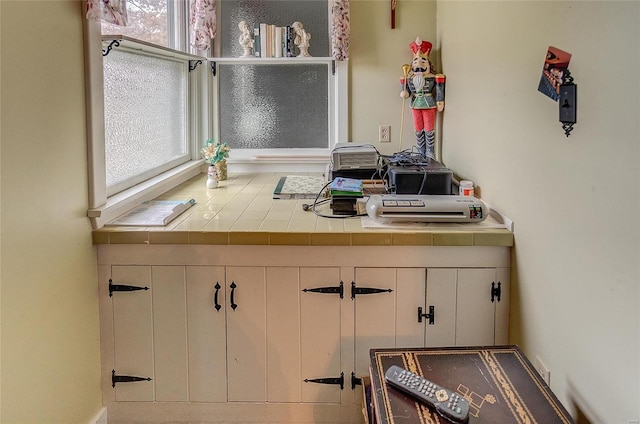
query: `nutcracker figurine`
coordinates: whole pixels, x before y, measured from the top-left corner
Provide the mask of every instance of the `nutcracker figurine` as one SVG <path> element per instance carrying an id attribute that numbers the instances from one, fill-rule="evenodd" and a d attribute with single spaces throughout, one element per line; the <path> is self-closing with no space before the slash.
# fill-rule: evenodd
<path id="1" fill-rule="evenodd" d="M 430 42 L 422 41 L 419 37 L 409 45 L 414 55 L 410 66 L 404 66 L 405 74 L 401 80 L 403 88 L 400 94 L 403 99 L 410 98 L 410 106 L 412 111 L 418 150 L 423 157 L 435 159 L 435 123 L 436 113 L 444 110 L 445 84 L 445 76 L 441 74 L 433 74 L 433 66 L 429 60 L 429 56 L 432 46 Z"/>

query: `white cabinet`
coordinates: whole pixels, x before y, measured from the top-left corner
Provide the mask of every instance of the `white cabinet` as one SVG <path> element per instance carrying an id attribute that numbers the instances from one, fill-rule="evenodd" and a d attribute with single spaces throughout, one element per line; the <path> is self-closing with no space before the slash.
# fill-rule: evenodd
<path id="1" fill-rule="evenodd" d="M 340 286 L 340 268 L 177 266 L 113 266 L 111 300 L 113 321 L 114 365 L 115 374 L 122 377 L 143 377 L 151 380 L 120 381 L 115 384 L 116 401 L 269 402 L 340 402 L 340 386 L 317 382 L 340 376 L 341 322 L 340 296 L 304 290 L 329 285 Z"/>
<path id="2" fill-rule="evenodd" d="M 355 317 L 356 374 L 366 375 L 369 365 L 369 352 L 371 348 L 456 346 L 474 346 L 506 344 L 508 340 L 509 274 L 506 268 L 356 268 L 354 281 L 359 289 L 370 288 L 376 290 L 369 294 L 357 294 L 355 298 Z"/>
<path id="3" fill-rule="evenodd" d="M 509 248 L 482 248 L 482 254 L 469 255 L 469 249 L 424 247 L 354 247 L 224 246 L 141 246 L 111 245 L 99 247 L 102 364 L 104 401 L 116 423 L 119 417 L 147 419 L 150 411 L 169 419 L 180 420 L 186 413 L 220 414 L 221 422 L 239 417 L 246 421 L 258 419 L 268 406 L 276 422 L 312 421 L 321 415 L 348 422 L 360 413 L 359 390 L 353 390 L 356 379 L 368 374 L 370 348 L 392 347 L 448 346 L 504 344 L 508 343 Z M 470 257 L 465 262 L 453 258 Z"/>

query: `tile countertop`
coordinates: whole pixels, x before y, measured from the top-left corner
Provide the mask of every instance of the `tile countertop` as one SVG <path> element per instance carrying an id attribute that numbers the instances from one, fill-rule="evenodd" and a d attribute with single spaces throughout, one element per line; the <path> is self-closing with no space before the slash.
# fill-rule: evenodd
<path id="1" fill-rule="evenodd" d="M 157 199 L 195 199 L 196 204 L 179 216 L 165 227 L 106 227 L 93 231 L 93 244 L 189 244 L 244 245 L 363 246 L 405 245 L 462 246 L 513 246 L 513 232 L 493 225 L 482 227 L 476 224 L 423 224 L 409 228 L 370 228 L 362 225 L 362 219 L 358 217 L 335 219 L 319 217 L 312 211 L 304 211 L 302 205 L 312 203 L 314 199 L 273 199 L 273 191 L 279 179 L 288 173 L 232 174 L 215 189 L 206 189 L 206 174 L 199 175 L 162 195 Z M 317 208 L 323 214 L 332 214 L 327 203 Z"/>

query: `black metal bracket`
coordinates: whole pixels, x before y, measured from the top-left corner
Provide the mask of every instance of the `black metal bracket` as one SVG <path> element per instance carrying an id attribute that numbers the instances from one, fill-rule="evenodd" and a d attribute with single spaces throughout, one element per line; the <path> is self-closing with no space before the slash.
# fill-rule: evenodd
<path id="1" fill-rule="evenodd" d="M 138 381 L 152 381 L 152 379 L 148 377 L 142 377 L 122 375 L 116 375 L 115 370 L 114 368 L 112 371 L 112 387 L 115 388 L 116 383 L 140 382 Z"/>
<path id="2" fill-rule="evenodd" d="M 355 282 L 351 282 L 351 298 L 354 299 L 356 295 L 360 294 L 364 295 L 365 294 L 375 294 L 379 293 L 390 292 L 394 291 L 391 289 L 372 288 L 368 287 L 356 287 L 356 286 Z"/>
<path id="3" fill-rule="evenodd" d="M 106 49 L 102 49 L 102 55 L 103 57 L 108 55 L 114 47 L 116 47 L 120 46 L 120 44 L 119 40 L 112 40 L 110 44 L 108 45 Z"/>
<path id="4" fill-rule="evenodd" d="M 344 388 L 344 372 L 341 372 L 339 377 L 320 378 L 312 379 L 304 379 L 304 382 L 308 383 L 329 384 L 336 385 L 340 385 L 340 389 L 343 390 Z"/>
<path id="5" fill-rule="evenodd" d="M 113 292 L 127 292 L 143 290 L 149 290 L 149 287 L 145 287 L 126 285 L 117 285 L 112 283 L 112 279 L 109 279 L 109 297 L 112 297 Z"/>
<path id="6" fill-rule="evenodd" d="M 435 308 L 432 304 L 429 307 L 429 313 L 427 314 L 423 314 L 423 309 L 422 307 L 418 307 L 418 322 L 422 324 L 422 319 L 423 317 L 427 319 L 428 319 L 428 324 L 430 325 L 434 325 L 435 317 Z"/>
<path id="7" fill-rule="evenodd" d="M 492 304 L 496 299 L 499 303 L 501 299 L 501 282 L 498 282 L 497 286 L 496 288 L 495 282 L 492 282 L 491 287 L 491 300 Z"/>
<path id="8" fill-rule="evenodd" d="M 305 292 L 309 292 L 327 294 L 339 294 L 341 300 L 344 298 L 344 285 L 341 280 L 339 286 L 334 286 L 322 287 L 312 288 L 308 289 L 306 288 L 301 291 Z"/>
<path id="9" fill-rule="evenodd" d="M 211 63 L 211 67 L 212 75 L 215 77 L 217 74 L 217 66 L 215 61 L 212 61 Z"/>
<path id="10" fill-rule="evenodd" d="M 562 83 L 559 88 L 559 96 L 558 100 L 559 108 L 559 120 L 561 123 L 566 136 L 568 137 L 573 129 L 573 125 L 577 122 L 577 86 L 573 81 L 570 71 L 567 69 L 564 73 L 562 80 Z"/>
<path id="11" fill-rule="evenodd" d="M 190 60 L 189 63 L 189 72 L 190 72 L 196 69 L 198 65 L 202 64 L 203 63 L 202 60 Z"/>

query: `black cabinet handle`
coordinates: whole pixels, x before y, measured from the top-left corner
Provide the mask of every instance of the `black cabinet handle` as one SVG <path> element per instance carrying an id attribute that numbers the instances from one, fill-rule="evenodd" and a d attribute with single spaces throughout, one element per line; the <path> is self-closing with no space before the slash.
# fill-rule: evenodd
<path id="1" fill-rule="evenodd" d="M 215 288 L 214 299 L 214 306 L 217 311 L 218 311 L 221 309 L 221 305 L 219 303 L 218 299 L 219 291 L 221 288 L 220 283 L 219 285 L 218 281 L 214 287 Z"/>
<path id="2" fill-rule="evenodd" d="M 435 308 L 432 304 L 429 307 L 429 313 L 427 314 L 423 314 L 423 309 L 422 307 L 418 307 L 418 323 L 421 323 L 423 317 L 427 319 L 429 325 L 434 325 L 435 317 Z"/>
<path id="3" fill-rule="evenodd" d="M 234 302 L 234 293 L 236 286 L 235 282 L 232 282 L 230 286 L 231 290 L 230 297 L 230 305 L 233 310 L 235 310 L 236 309 L 238 305 Z"/>

